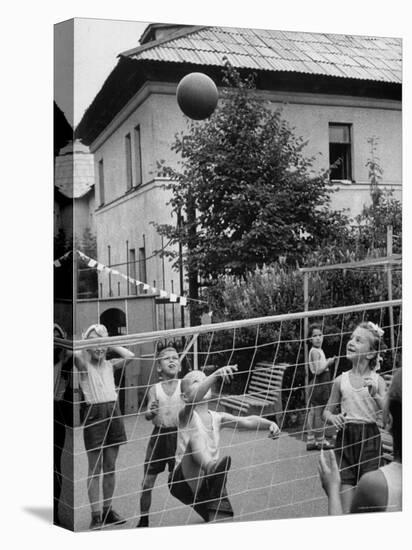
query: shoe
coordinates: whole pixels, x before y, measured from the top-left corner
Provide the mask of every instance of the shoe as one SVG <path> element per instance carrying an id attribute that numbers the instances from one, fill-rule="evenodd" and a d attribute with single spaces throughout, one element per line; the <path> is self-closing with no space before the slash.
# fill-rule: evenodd
<path id="1" fill-rule="evenodd" d="M 335 448 L 335 445 L 325 440 L 325 441 L 318 443 L 316 443 L 316 449 L 319 450 L 331 450 Z"/>
<path id="2" fill-rule="evenodd" d="M 149 521 L 147 516 L 145 517 L 141 517 L 139 521 L 139 522 L 136 527 L 138 528 L 143 527 L 149 527 Z"/>
<path id="3" fill-rule="evenodd" d="M 110 508 L 109 511 L 103 514 L 103 523 L 104 525 L 113 524 L 118 524 L 118 525 L 126 523 L 126 519 L 125 519 L 118 515 L 115 511 Z"/>
<path id="4" fill-rule="evenodd" d="M 318 447 L 316 443 L 314 442 L 309 442 L 311 443 L 307 443 L 306 448 L 307 451 L 311 451 L 318 450 Z"/>
<path id="5" fill-rule="evenodd" d="M 98 516 L 92 516 L 92 518 L 91 522 L 89 526 L 89 530 L 97 530 L 101 528 L 102 526 L 102 521 L 100 515 Z"/>

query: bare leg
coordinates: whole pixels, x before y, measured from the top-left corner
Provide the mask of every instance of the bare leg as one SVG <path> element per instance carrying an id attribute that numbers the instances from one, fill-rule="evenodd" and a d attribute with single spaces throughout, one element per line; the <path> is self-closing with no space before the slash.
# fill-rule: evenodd
<path id="1" fill-rule="evenodd" d="M 144 479 L 142 485 L 142 492 L 140 502 L 140 507 L 141 515 L 148 515 L 151 505 L 152 497 L 152 491 L 158 474 L 145 474 Z"/>
<path id="2" fill-rule="evenodd" d="M 114 491 L 115 485 L 115 467 L 118 454 L 119 450 L 119 446 L 118 445 L 111 447 L 105 448 L 103 452 L 103 470 L 104 474 L 103 481 L 103 508 L 110 508 Z"/>
<path id="3" fill-rule="evenodd" d="M 356 487 L 351 485 L 346 484 L 342 484 L 341 487 L 340 493 L 343 512 L 345 514 L 350 513 L 351 505 L 353 500 Z"/>
<path id="4" fill-rule="evenodd" d="M 324 423 L 322 419 L 322 407 L 318 406 L 314 407 L 313 424 L 315 438 L 318 443 L 322 443 L 324 439 Z"/>
<path id="5" fill-rule="evenodd" d="M 88 457 L 88 494 L 92 512 L 96 513 L 100 511 L 99 495 L 100 475 L 102 467 L 102 453 L 100 449 L 95 451 L 88 451 L 87 455 Z"/>

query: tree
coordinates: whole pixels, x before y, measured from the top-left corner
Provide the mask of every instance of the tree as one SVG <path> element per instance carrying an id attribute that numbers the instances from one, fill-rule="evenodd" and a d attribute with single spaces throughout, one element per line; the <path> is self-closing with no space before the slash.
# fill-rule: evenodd
<path id="1" fill-rule="evenodd" d="M 160 175 L 170 178 L 169 189 L 173 192 L 170 204 L 174 213 L 181 216 L 182 222 L 177 226 L 157 225 L 158 231 L 176 243 L 182 243 L 184 252 L 182 259 L 187 270 L 189 278 L 213 281 L 222 273 L 241 275 L 248 270 L 285 257 L 288 263 L 300 262 L 305 254 L 324 240 L 338 235 L 347 221 L 344 216 L 328 208 L 331 189 L 327 170 L 317 174 L 313 168 L 314 158 L 305 158 L 304 153 L 305 141 L 294 135 L 293 130 L 282 117 L 281 109 L 275 110 L 257 95 L 252 76 L 244 79 L 227 63 L 223 79 L 225 87 L 219 107 L 208 121 L 202 124 L 190 122 L 187 131 L 176 135 L 172 148 L 181 158 L 176 169 L 159 162 Z M 176 268 L 181 260 L 175 253 L 165 252 L 175 258 Z"/>

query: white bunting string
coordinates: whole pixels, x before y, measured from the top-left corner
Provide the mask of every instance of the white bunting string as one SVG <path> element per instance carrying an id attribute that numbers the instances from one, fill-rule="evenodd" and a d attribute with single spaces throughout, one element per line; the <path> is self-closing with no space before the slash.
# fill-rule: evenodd
<path id="1" fill-rule="evenodd" d="M 148 290 L 156 294 L 159 294 L 159 297 L 163 299 L 167 299 L 172 303 L 176 303 L 183 307 L 187 305 L 187 300 L 199 303 L 207 304 L 207 301 L 193 299 L 186 296 L 180 296 L 174 293 L 170 293 L 167 291 L 150 285 L 145 282 L 135 279 L 99 262 L 80 251 L 77 251 L 78 256 L 85 261 L 88 267 L 97 269 L 100 273 L 109 273 L 121 277 L 126 281 L 137 286 L 142 286 L 144 290 Z M 67 258 L 71 252 L 70 251 L 54 261 L 54 267 L 59 267 L 63 264 L 61 262 Z"/>

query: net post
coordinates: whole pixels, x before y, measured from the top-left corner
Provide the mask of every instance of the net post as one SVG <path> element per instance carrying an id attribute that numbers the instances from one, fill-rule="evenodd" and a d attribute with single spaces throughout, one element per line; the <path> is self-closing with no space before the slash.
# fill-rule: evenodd
<path id="1" fill-rule="evenodd" d="M 193 347 L 193 366 L 194 370 L 198 370 L 199 369 L 198 362 L 198 334 L 196 334 L 194 338 Z"/>
<path id="2" fill-rule="evenodd" d="M 307 343 L 308 333 L 308 317 L 305 316 L 304 321 L 304 349 L 305 371 L 305 404 L 306 408 L 308 407 L 309 393 L 309 380 L 308 357 L 308 347 Z M 303 278 L 304 301 L 304 312 L 308 311 L 309 307 L 309 275 L 308 271 L 303 273 L 304 279 Z"/>

